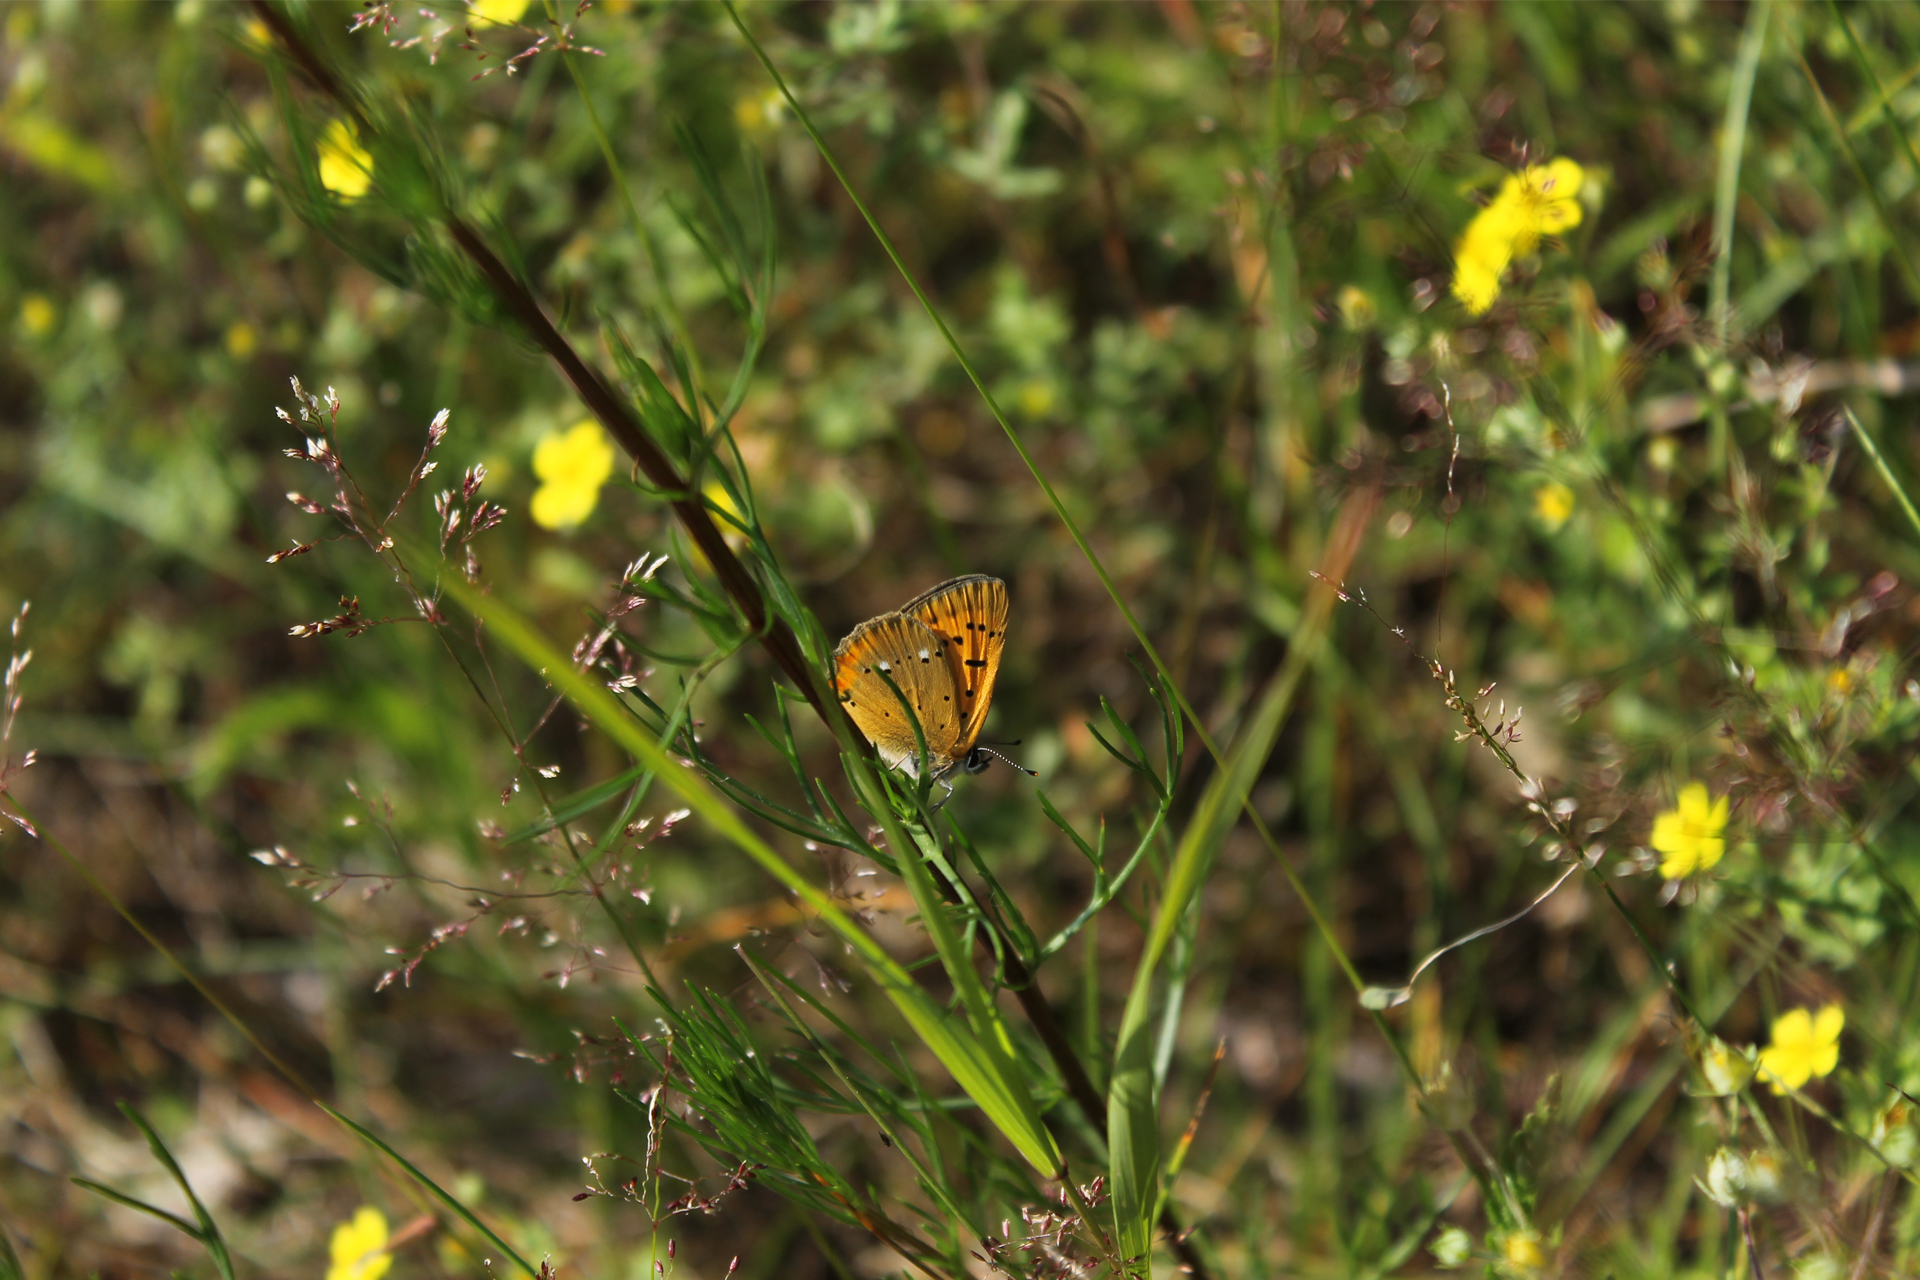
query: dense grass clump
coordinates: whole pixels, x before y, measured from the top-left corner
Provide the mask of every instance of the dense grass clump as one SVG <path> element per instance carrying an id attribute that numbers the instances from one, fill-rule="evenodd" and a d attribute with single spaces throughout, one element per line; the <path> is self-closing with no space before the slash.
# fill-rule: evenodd
<path id="1" fill-rule="evenodd" d="M 0 224 L 0 604 L 15 621 L 0 717 L 0 1098 L 7 1099 L 0 1277 L 203 1275 L 741 1277 L 1369 1276 L 1866 1277 L 1920 1271 L 1920 750 L 1920 438 L 1911 427 L 1920 316 L 1920 9 L 1838 5 L 1036 4 L 254 3 L 5 9 Z M 913 600 L 880 634 L 955 653 L 930 673 L 841 637 Z"/>

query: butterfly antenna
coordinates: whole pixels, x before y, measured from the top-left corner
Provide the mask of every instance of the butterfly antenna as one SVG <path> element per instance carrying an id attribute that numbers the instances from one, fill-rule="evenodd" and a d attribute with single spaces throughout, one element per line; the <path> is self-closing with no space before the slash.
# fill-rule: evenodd
<path id="1" fill-rule="evenodd" d="M 1011 767 L 1034 778 L 1039 776 L 1037 771 L 1018 764 L 1002 754 L 989 748 L 976 746 L 977 750 L 994 757 Z M 1006 745 L 1020 745 L 1017 741 Z"/>

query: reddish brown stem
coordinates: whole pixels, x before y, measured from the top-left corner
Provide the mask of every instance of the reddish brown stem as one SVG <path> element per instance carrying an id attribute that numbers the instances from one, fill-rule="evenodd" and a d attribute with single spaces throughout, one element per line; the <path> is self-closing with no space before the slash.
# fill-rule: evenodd
<path id="1" fill-rule="evenodd" d="M 643 429 L 628 405 L 597 370 L 588 365 L 548 318 L 531 289 L 489 247 L 476 230 L 450 211 L 443 214 L 444 226 L 452 240 L 475 265 L 512 319 L 559 367 L 589 411 L 632 458 L 653 487 L 667 495 L 676 516 L 740 612 L 749 632 L 758 636 L 772 658 L 825 721 L 839 713 L 820 696 L 794 633 L 783 619 L 770 616 L 760 587 L 715 525 L 702 500 Z M 362 124 L 364 116 L 333 72 L 276 7 L 264 0 L 251 0 L 254 9 L 313 83 Z"/>

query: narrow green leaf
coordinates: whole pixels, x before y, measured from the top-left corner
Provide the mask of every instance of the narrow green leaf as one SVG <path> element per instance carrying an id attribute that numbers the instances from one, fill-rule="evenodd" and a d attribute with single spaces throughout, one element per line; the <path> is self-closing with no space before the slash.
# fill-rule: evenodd
<path id="1" fill-rule="evenodd" d="M 540 1272 L 525 1260 L 462 1203 L 441 1187 L 384 1141 L 360 1124 L 317 1099 L 316 1104 L 331 1117 L 392 1160 L 417 1182 L 530 1276 L 538 1279 Z"/>
<path id="2" fill-rule="evenodd" d="M 112 1188 L 85 1178 L 75 1176 L 68 1178 L 70 1182 L 123 1206 L 165 1221 L 197 1241 L 203 1241 L 202 1234 L 194 1224 L 170 1212 L 122 1193 Z"/>
<path id="3" fill-rule="evenodd" d="M 1271 680 L 1252 717 L 1207 786 L 1181 840 L 1138 967 L 1123 1016 L 1109 1096 L 1109 1139 L 1114 1218 L 1123 1257 L 1144 1259 L 1149 1249 L 1158 1175 L 1158 1109 L 1154 1078 L 1154 1045 L 1149 1013 L 1154 979 L 1181 922 L 1211 868 L 1215 856 L 1272 749 L 1318 641 L 1324 609 L 1315 611 L 1296 633 L 1284 665 Z"/>
<path id="4" fill-rule="evenodd" d="M 645 766 L 635 766 L 592 787 L 564 798 L 555 803 L 546 815 L 518 829 L 507 836 L 503 843 L 510 845 L 524 842 L 583 816 L 616 797 L 647 772 Z"/>

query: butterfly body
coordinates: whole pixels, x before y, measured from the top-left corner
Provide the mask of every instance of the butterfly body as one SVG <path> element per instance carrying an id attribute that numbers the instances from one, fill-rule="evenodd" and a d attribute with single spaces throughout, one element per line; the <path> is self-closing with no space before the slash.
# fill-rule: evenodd
<path id="1" fill-rule="evenodd" d="M 839 702 L 888 767 L 921 777 L 920 741 L 925 738 L 927 774 L 937 779 L 957 768 L 975 774 L 988 767 L 989 755 L 977 746 L 1004 646 L 1008 599 L 1004 582 L 984 575 L 971 575 L 943 582 L 896 610 L 864 622 L 838 644 L 834 654 L 834 684 Z"/>

